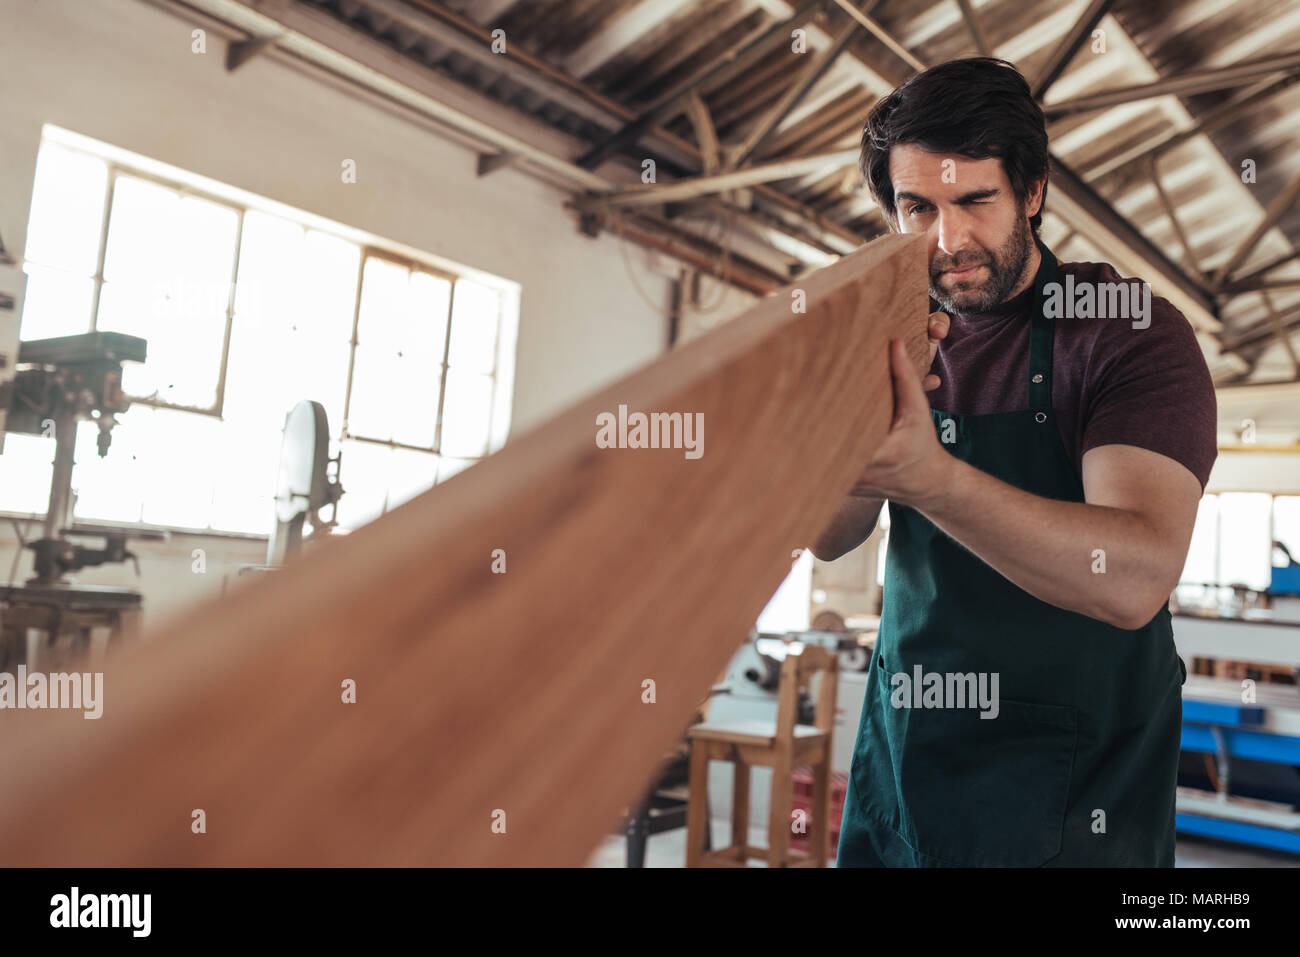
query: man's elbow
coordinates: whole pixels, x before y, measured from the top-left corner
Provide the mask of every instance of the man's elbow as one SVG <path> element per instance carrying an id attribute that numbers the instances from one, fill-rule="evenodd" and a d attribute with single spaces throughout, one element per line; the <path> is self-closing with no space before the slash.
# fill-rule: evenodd
<path id="1" fill-rule="evenodd" d="M 824 562 L 832 562 L 842 557 L 857 548 L 865 540 L 865 536 L 857 537 L 839 528 L 826 529 L 807 549 L 818 560 Z"/>
<path id="2" fill-rule="evenodd" d="M 834 561 L 843 555 L 848 550 L 836 547 L 834 543 L 819 541 L 809 546 L 808 551 L 818 560 L 824 562 Z"/>
<path id="3" fill-rule="evenodd" d="M 1167 605 L 1172 588 L 1143 592 L 1127 598 L 1121 602 L 1106 609 L 1099 617 L 1108 624 L 1126 631 L 1135 631 L 1144 627 L 1154 619 Z"/>

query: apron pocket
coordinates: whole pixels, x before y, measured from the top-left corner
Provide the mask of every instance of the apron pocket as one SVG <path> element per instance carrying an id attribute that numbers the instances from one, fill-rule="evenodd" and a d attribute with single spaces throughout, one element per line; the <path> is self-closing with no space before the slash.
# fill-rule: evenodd
<path id="1" fill-rule="evenodd" d="M 1000 699 L 996 718 L 982 718 L 978 709 L 889 709 L 906 729 L 897 766 L 902 809 L 902 837 L 917 851 L 941 863 L 959 866 L 1039 866 L 1059 854 L 1076 745 L 1076 715 L 1074 707 L 1037 704 Z"/>
<path id="2" fill-rule="evenodd" d="M 878 647 L 869 672 L 860 724 L 850 770 L 857 801 L 868 815 L 887 825 L 895 835 L 901 830 L 901 817 L 897 792 L 897 770 L 894 757 L 901 742 L 900 734 L 904 729 L 895 722 L 888 703 L 887 677 Z M 846 797 L 846 814 L 855 810 Z"/>

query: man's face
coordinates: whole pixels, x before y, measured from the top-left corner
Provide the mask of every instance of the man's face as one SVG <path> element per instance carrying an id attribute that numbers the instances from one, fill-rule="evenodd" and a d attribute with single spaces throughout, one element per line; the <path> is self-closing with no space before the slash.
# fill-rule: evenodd
<path id="1" fill-rule="evenodd" d="M 898 227 L 902 233 L 925 233 L 928 239 L 930 295 L 948 312 L 972 313 L 986 311 L 1019 292 L 1033 278 L 1025 276 L 1034 246 L 1028 219 L 1041 204 L 1041 185 L 1032 191 L 1027 204 L 1019 203 L 998 157 L 977 160 L 953 154 L 927 152 L 914 144 L 899 144 L 890 149 L 890 175 L 894 191 Z"/>

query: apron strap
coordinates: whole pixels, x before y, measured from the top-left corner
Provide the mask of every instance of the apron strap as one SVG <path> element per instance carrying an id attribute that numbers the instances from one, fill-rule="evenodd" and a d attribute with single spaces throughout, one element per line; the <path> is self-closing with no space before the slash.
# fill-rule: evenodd
<path id="1" fill-rule="evenodd" d="M 1051 251 L 1041 242 L 1036 241 L 1041 255 L 1041 261 L 1035 280 L 1033 307 L 1030 339 L 1028 397 L 1029 408 L 1036 413 L 1035 421 L 1041 424 L 1050 419 L 1052 388 L 1052 366 L 1054 322 L 1045 315 L 1044 304 L 1044 288 L 1049 284 L 1058 282 L 1059 273 L 1057 260 Z"/>

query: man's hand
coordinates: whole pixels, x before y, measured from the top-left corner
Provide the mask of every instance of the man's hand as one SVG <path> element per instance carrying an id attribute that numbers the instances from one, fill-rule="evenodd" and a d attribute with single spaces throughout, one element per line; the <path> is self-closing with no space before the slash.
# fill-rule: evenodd
<path id="1" fill-rule="evenodd" d="M 873 532 L 885 495 L 874 493 L 870 485 L 860 481 L 841 504 L 829 524 L 809 547 L 817 559 L 832 561 L 859 546 Z M 939 376 L 927 372 L 934 364 L 940 341 L 949 333 L 949 317 L 940 311 L 929 315 L 928 328 L 929 351 L 926 368 L 918 372 L 910 364 L 910 359 L 905 361 L 913 382 L 923 373 L 927 373 L 920 384 L 922 391 L 927 392 L 939 387 L 941 383 Z M 923 416 L 929 429 L 928 407 L 922 397 Z M 870 467 L 863 480 L 871 479 Z M 898 387 L 895 373 L 895 392 Z"/>
<path id="2" fill-rule="evenodd" d="M 930 313 L 928 326 L 929 348 L 929 363 L 926 370 L 932 367 L 939 345 L 939 341 L 946 337 L 949 331 L 950 323 L 949 317 L 943 312 Z M 927 374 L 922 381 L 923 391 L 928 392 L 938 388 L 942 384 L 939 376 L 932 374 Z"/>
<path id="3" fill-rule="evenodd" d="M 876 499 L 888 499 L 905 505 L 918 506 L 931 494 L 942 489 L 945 480 L 945 470 L 955 459 L 943 450 L 938 442 L 921 378 L 911 363 L 902 340 L 893 340 L 890 344 L 890 359 L 894 396 L 894 417 L 889 431 L 852 490 L 852 495 Z M 937 341 L 932 341 L 932 349 L 937 349 Z M 942 332 L 946 336 L 946 320 Z"/>

